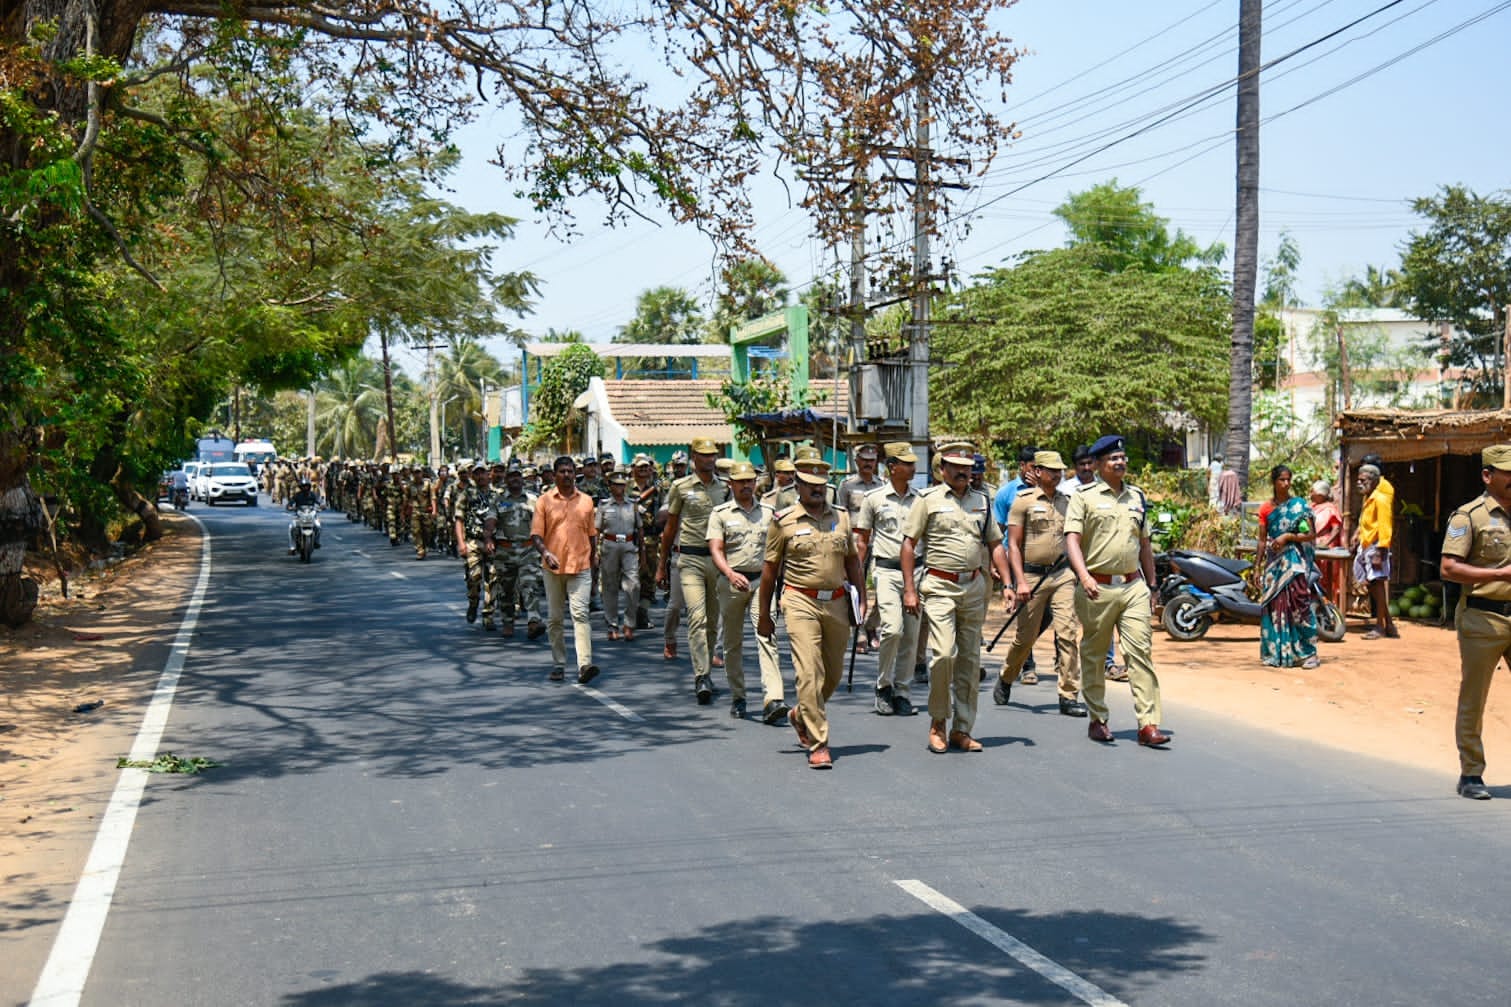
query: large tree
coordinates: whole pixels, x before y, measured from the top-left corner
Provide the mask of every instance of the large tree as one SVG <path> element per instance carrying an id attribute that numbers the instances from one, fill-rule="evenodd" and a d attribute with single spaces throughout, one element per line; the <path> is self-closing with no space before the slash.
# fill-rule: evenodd
<path id="1" fill-rule="evenodd" d="M 1468 371 L 1467 384 L 1482 400 L 1499 403 L 1505 365 L 1503 349 L 1507 305 L 1511 305 L 1511 197 L 1504 193 L 1483 196 L 1463 186 L 1446 186 L 1435 196 L 1414 200 L 1413 209 L 1429 220 L 1426 229 L 1413 233 L 1407 242 L 1396 292 L 1415 316 L 1427 321 L 1450 321 L 1457 333 L 1448 344 L 1446 364 Z M 1427 337 L 1432 351 L 1441 351 L 1436 332 Z"/>
<path id="2" fill-rule="evenodd" d="M 1215 265 L 1221 262 L 1226 250 L 1220 242 L 1204 248 L 1182 230 L 1169 231 L 1169 221 L 1156 213 L 1153 204 L 1145 202 L 1138 187 L 1121 187 L 1115 179 L 1072 195 L 1052 212 L 1066 224 L 1070 234 L 1068 245 L 1094 244 L 1105 251 L 1105 269 L 1118 270 L 1134 267 L 1157 270 L 1177 270 L 1192 264 Z"/>
<path id="3" fill-rule="evenodd" d="M 1094 242 L 1033 255 L 1017 265 L 983 274 L 942 317 L 958 316 L 960 323 L 939 326 L 933 336 L 933 355 L 946 364 L 930 377 L 931 410 L 937 427 L 990 441 L 1050 443 L 1068 447 L 1108 432 L 1166 438 L 1184 417 L 1212 424 L 1221 419 L 1226 401 L 1228 290 L 1215 268 L 1107 271 L 1104 267 L 1109 249 Z"/>

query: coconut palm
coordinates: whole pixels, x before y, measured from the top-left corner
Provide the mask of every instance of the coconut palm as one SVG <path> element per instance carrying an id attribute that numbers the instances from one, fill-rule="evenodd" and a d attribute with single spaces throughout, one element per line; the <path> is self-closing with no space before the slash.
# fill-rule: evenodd
<path id="1" fill-rule="evenodd" d="M 335 370 L 316 390 L 317 451 L 345 458 L 371 456 L 375 446 L 378 420 L 385 410 L 381 368 L 377 362 L 365 356 L 358 356 Z"/>
<path id="2" fill-rule="evenodd" d="M 480 448 L 486 441 L 481 384 L 497 389 L 505 383 L 505 368 L 476 340 L 468 336 L 449 340 L 449 349 L 437 358 L 437 379 L 436 394 L 441 402 L 455 399 L 461 411 L 463 453 L 469 453 L 469 428 L 477 437 Z"/>

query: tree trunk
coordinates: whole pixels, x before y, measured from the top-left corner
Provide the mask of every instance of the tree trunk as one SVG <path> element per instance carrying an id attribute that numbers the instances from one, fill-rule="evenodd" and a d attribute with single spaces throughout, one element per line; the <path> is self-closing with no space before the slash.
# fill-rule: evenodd
<path id="1" fill-rule="evenodd" d="M 393 460 L 396 432 L 391 361 L 387 334 L 380 331 L 380 343 L 384 383 L 386 415 L 389 438 L 389 446 L 387 452 L 379 451 L 378 460 Z"/>
<path id="2" fill-rule="evenodd" d="M 1255 296 L 1257 272 L 1259 156 L 1259 82 L 1262 0 L 1240 0 L 1239 77 L 1237 93 L 1236 176 L 1236 222 L 1233 288 L 1233 318 L 1229 402 L 1225 455 L 1228 465 L 1237 473 L 1241 486 L 1247 488 L 1250 460 L 1253 393 L 1253 363 Z"/>

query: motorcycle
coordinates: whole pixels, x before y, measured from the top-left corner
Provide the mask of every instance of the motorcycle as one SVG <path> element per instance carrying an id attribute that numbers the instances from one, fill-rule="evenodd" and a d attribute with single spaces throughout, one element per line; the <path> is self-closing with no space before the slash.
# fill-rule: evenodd
<path id="1" fill-rule="evenodd" d="M 1175 639 L 1188 642 L 1200 639 L 1217 619 L 1248 625 L 1258 625 L 1262 622 L 1263 607 L 1249 598 L 1245 590 L 1243 575 L 1252 565 L 1249 561 L 1227 558 L 1196 550 L 1172 550 L 1161 558 L 1170 568 L 1160 581 L 1159 594 L 1163 609 L 1161 620 L 1166 632 Z M 1307 579 L 1318 628 L 1318 637 L 1325 642 L 1340 642 L 1347 632 L 1343 616 L 1322 590 L 1320 573 L 1313 568 Z"/>
<path id="2" fill-rule="evenodd" d="M 306 563 L 311 562 L 315 546 L 317 511 L 314 506 L 302 506 L 296 509 L 295 525 L 295 546 L 300 561 Z"/>
<path id="3" fill-rule="evenodd" d="M 189 496 L 187 488 L 183 487 L 172 490 L 171 502 L 175 509 L 181 511 L 187 510 L 189 505 Z"/>

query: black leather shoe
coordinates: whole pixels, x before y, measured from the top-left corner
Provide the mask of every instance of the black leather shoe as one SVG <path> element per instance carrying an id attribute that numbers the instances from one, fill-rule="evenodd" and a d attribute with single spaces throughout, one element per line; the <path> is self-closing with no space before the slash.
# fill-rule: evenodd
<path id="1" fill-rule="evenodd" d="M 1457 786 L 1457 793 L 1464 798 L 1479 800 L 1491 800 L 1492 795 L 1480 776 L 1460 776 Z"/>
<path id="2" fill-rule="evenodd" d="M 466 613 L 466 621 L 470 624 L 475 623 L 477 617 L 478 605 L 477 601 L 470 601 Z"/>
<path id="3" fill-rule="evenodd" d="M 746 701 L 742 698 L 737 698 L 732 701 L 730 709 L 730 714 L 731 718 L 740 719 L 745 719 L 747 712 L 747 708 Z"/>
<path id="4" fill-rule="evenodd" d="M 881 686 L 876 688 L 875 693 L 874 710 L 878 715 L 889 716 L 894 715 L 893 700 L 893 690 L 891 686 Z"/>
<path id="5" fill-rule="evenodd" d="M 563 681 L 565 678 L 565 669 L 557 667 L 552 669 L 548 676 L 549 681 Z"/>
<path id="6" fill-rule="evenodd" d="M 908 697 L 894 694 L 892 702 L 892 711 L 895 716 L 908 717 L 915 715 L 915 710 Z"/>
<path id="7" fill-rule="evenodd" d="M 785 724 L 789 708 L 782 700 L 771 700 L 764 705 L 762 715 L 763 722 L 768 725 L 780 725 Z"/>
<path id="8" fill-rule="evenodd" d="M 1083 718 L 1088 716 L 1087 708 L 1080 702 L 1076 700 L 1069 700 L 1062 698 L 1059 701 L 1059 711 L 1062 715 L 1079 718 Z"/>
<path id="9" fill-rule="evenodd" d="M 583 665 L 579 670 L 578 679 L 579 684 L 587 684 L 597 677 L 601 670 L 594 664 Z"/>
<path id="10" fill-rule="evenodd" d="M 994 685 L 992 697 L 995 704 L 1001 706 L 1009 705 L 1010 700 L 1011 682 L 1006 678 L 999 674 L 996 684 Z"/>
<path id="11" fill-rule="evenodd" d="M 710 676 L 698 676 L 695 681 L 695 689 L 698 705 L 708 705 L 712 702 L 713 696 L 713 688 Z"/>

